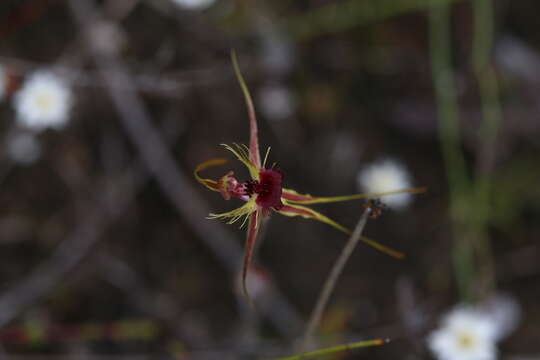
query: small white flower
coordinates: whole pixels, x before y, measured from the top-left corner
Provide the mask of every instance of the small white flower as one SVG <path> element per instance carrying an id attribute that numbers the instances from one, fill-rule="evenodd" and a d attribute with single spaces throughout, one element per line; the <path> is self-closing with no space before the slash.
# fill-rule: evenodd
<path id="1" fill-rule="evenodd" d="M 172 0 L 175 4 L 179 6 L 187 9 L 196 10 L 201 10 L 209 7 L 216 1 L 214 0 Z"/>
<path id="2" fill-rule="evenodd" d="M 7 153 L 11 159 L 15 162 L 25 165 L 30 164 L 34 162 L 40 157 L 41 153 L 41 146 L 34 134 L 22 133 L 16 133 L 9 135 L 7 142 Z"/>
<path id="3" fill-rule="evenodd" d="M 489 360 L 496 359 L 497 351 L 496 346 L 497 336 L 497 324 L 487 313 L 470 307 L 458 307 L 447 315 L 443 320 L 440 328 L 431 333 L 428 339 L 428 345 L 439 360 Z"/>
<path id="4" fill-rule="evenodd" d="M 403 165 L 393 160 L 387 160 L 381 161 L 367 166 L 358 173 L 357 178 L 357 184 L 363 191 L 371 193 L 374 192 L 383 192 L 403 189 L 411 187 L 410 175 Z M 411 194 L 400 194 L 390 195 L 382 197 L 383 202 L 389 206 L 397 209 L 406 207 L 410 203 L 412 198 Z"/>
<path id="5" fill-rule="evenodd" d="M 23 126 L 33 130 L 39 131 L 49 127 L 58 129 L 64 126 L 68 119 L 68 113 L 71 106 L 72 98 L 72 94 L 66 83 L 59 77 L 51 72 L 42 70 L 34 73 L 27 79 L 22 87 L 16 94 L 14 99 L 17 116 L 17 121 Z"/>

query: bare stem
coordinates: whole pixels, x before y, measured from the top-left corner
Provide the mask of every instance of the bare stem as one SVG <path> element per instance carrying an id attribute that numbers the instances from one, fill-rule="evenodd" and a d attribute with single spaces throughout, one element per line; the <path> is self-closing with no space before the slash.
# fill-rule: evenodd
<path id="1" fill-rule="evenodd" d="M 493 45 L 494 29 L 494 9 L 492 0 L 478 0 L 473 2 L 474 26 L 474 38 L 472 59 L 475 73 L 478 83 L 481 101 L 482 121 L 479 136 L 482 141 L 478 149 L 477 162 L 477 179 L 475 185 L 476 223 L 474 224 L 478 233 L 478 238 L 477 248 L 479 259 L 482 263 L 484 280 L 487 288 L 481 290 L 488 292 L 495 286 L 493 263 L 491 248 L 487 234 L 487 226 L 489 219 L 490 198 L 492 191 L 491 174 L 495 165 L 496 157 L 496 142 L 499 129 L 502 119 L 502 108 L 499 96 L 499 87 L 496 72 L 491 60 L 491 53 Z"/>
<path id="2" fill-rule="evenodd" d="M 315 308 L 311 314 L 310 319 L 303 338 L 303 348 L 307 350 L 312 340 L 314 334 L 320 323 L 324 311 L 327 305 L 328 301 L 343 270 L 350 256 L 360 240 L 369 215 L 372 209 L 368 207 L 365 210 L 359 220 L 353 232 L 349 238 L 339 257 L 336 262 L 335 262 L 319 296 Z"/>
<path id="3" fill-rule="evenodd" d="M 469 233 L 465 234 L 462 226 L 468 222 L 467 214 L 469 209 L 468 194 L 471 188 L 461 144 L 459 124 L 459 116 L 456 85 L 451 62 L 452 55 L 451 36 L 450 8 L 449 4 L 438 0 L 431 0 L 429 16 L 430 50 L 432 66 L 432 74 L 437 107 L 438 129 L 442 153 L 446 169 L 450 196 L 450 213 L 451 211 L 453 245 L 452 254 L 454 270 L 461 297 L 465 300 L 469 300 L 471 291 L 471 280 L 474 273 L 473 262 L 473 254 L 470 244 L 472 238 Z"/>

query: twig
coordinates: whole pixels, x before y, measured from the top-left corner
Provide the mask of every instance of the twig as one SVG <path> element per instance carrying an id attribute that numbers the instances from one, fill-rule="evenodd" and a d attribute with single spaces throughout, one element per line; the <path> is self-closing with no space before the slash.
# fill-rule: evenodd
<path id="1" fill-rule="evenodd" d="M 320 323 L 324 311 L 331 295 L 334 289 L 338 279 L 342 272 L 350 256 L 360 240 L 364 228 L 372 208 L 367 207 L 364 211 L 351 235 L 348 240 L 340 255 L 334 264 L 319 296 L 315 307 L 311 315 L 304 336 L 303 343 L 303 347 L 306 351 L 312 341 L 313 336 Z"/>
<path id="2" fill-rule="evenodd" d="M 369 340 L 346 344 L 338 345 L 327 348 L 317 350 L 313 351 L 275 359 L 273 360 L 299 360 L 317 357 L 332 354 L 337 352 L 350 351 L 354 349 L 382 345 L 390 341 L 387 339 L 375 339 L 373 340 Z"/>

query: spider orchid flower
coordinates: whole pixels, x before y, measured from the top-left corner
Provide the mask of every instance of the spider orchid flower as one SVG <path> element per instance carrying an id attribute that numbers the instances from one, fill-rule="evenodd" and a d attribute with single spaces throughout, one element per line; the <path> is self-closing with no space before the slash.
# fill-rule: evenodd
<path id="1" fill-rule="evenodd" d="M 283 188 L 283 173 L 274 166 L 267 168 L 266 163 L 270 149 L 268 148 L 263 163 L 260 158 L 257 123 L 253 103 L 247 87 L 239 69 L 234 51 L 232 57 L 233 66 L 247 104 L 250 127 L 250 139 L 249 146 L 236 144 L 231 145 L 221 144 L 228 150 L 233 153 L 236 158 L 246 166 L 252 179 L 239 183 L 232 170 L 217 180 L 203 178 L 198 174 L 207 168 L 225 164 L 227 160 L 220 158 L 208 160 L 198 165 L 194 171 L 195 178 L 208 189 L 220 193 L 226 201 L 234 197 L 242 200 L 246 203 L 238 208 L 224 213 L 208 215 L 210 219 L 225 219 L 229 225 L 242 219 L 242 226 L 248 223 L 241 279 L 244 295 L 249 298 L 246 287 L 246 278 L 250 263 L 255 242 L 262 217 L 267 216 L 274 212 L 291 217 L 298 216 L 308 219 L 314 219 L 330 225 L 347 234 L 351 234 L 350 230 L 318 212 L 304 205 L 364 199 L 400 193 L 413 193 L 424 192 L 424 188 L 411 188 L 385 192 L 329 197 L 317 197 L 306 194 L 302 194 L 290 189 Z M 398 258 L 403 258 L 403 254 L 382 245 L 370 239 L 363 237 L 362 241 L 385 253 Z"/>

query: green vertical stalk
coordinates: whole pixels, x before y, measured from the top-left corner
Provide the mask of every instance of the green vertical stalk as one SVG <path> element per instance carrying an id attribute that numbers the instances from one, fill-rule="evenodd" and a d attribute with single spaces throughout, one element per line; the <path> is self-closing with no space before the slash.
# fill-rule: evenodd
<path id="1" fill-rule="evenodd" d="M 442 153 L 445 165 L 450 195 L 450 206 L 453 234 L 453 264 L 459 290 L 462 298 L 468 300 L 470 296 L 470 281 L 473 271 L 472 249 L 470 245 L 470 237 L 465 235 L 462 230 L 462 226 L 467 217 L 466 212 L 468 207 L 466 201 L 469 185 L 463 152 L 461 148 L 458 109 L 456 89 L 451 63 L 450 7 L 446 1 L 432 0 L 429 15 L 430 51 L 433 81 L 436 98 L 438 121 L 438 128 Z"/>
<path id="2" fill-rule="evenodd" d="M 487 224 L 490 216 L 489 211 L 491 187 L 491 180 L 490 175 L 495 164 L 496 140 L 502 117 L 502 111 L 499 96 L 499 87 L 495 71 L 490 60 L 494 34 L 494 12 L 492 0 L 473 0 L 474 27 L 473 50 L 472 57 L 473 65 L 478 84 L 481 103 L 482 119 L 479 135 L 481 146 L 477 155 L 477 168 L 475 190 L 476 222 L 475 227 L 479 237 L 478 248 L 480 259 L 485 267 L 489 288 L 494 286 L 492 261 L 490 243 L 487 234 Z"/>

